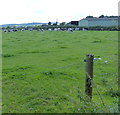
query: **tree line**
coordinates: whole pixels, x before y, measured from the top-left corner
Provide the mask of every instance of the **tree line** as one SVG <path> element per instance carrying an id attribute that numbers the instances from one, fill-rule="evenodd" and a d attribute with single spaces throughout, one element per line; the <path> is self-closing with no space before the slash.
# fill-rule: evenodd
<path id="1" fill-rule="evenodd" d="M 85 17 L 88 18 L 119 18 L 119 16 L 108 16 L 100 15 L 99 17 L 89 16 Z"/>

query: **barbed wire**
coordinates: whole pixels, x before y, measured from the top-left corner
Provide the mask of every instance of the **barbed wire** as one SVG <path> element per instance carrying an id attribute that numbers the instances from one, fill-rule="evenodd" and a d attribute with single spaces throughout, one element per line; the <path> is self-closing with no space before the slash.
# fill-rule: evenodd
<path id="1" fill-rule="evenodd" d="M 103 106 L 107 109 L 106 110 L 110 112 L 110 109 L 109 111 L 105 104 L 103 100 L 102 96 L 99 91 L 96 84 L 89 74 L 87 73 L 86 73 L 90 80 L 91 78 L 92 82 L 92 86 L 94 86 L 97 92 L 97 93 L 99 96 Z M 94 75 L 93 74 L 93 76 L 94 76 Z"/>
<path id="2" fill-rule="evenodd" d="M 67 66 L 54 67 L 55 68 L 51 67 L 48 67 L 46 68 L 51 70 L 46 70 L 42 72 L 43 71 L 39 72 L 36 72 L 32 74 L 22 73 L 24 74 L 20 75 L 18 73 L 18 76 L 23 77 L 24 76 L 28 77 L 26 76 L 32 77 L 30 76 L 34 77 L 34 76 L 47 72 L 45 73 L 52 71 L 53 69 L 53 71 L 67 68 L 71 68 L 75 65 L 79 65 L 77 64 L 81 61 L 77 62 L 76 62 L 66 65 Z M 43 66 L 40 66 L 37 68 L 41 67 Z M 16 76 L 17 76 L 17 75 L 13 75 Z M 20 79 L 19 77 L 18 80 Z M 21 78 L 21 79 L 22 79 L 23 78 Z"/>
<path id="3" fill-rule="evenodd" d="M 74 65 L 78 65 L 80 63 L 80 59 L 79 62 L 77 61 L 73 63 L 69 64 L 65 66 L 56 67 L 52 68 L 53 67 L 49 67 L 47 68 L 52 70 L 47 70 L 47 71 L 39 72 L 31 74 L 25 74 L 21 75 L 20 74 L 21 78 L 17 78 L 16 80 L 24 79 L 22 77 L 24 76 L 28 77 L 27 76 L 31 77 L 32 76 L 33 77 L 37 75 L 42 74 L 44 72 L 44 73 L 47 72 L 51 72 L 49 71 L 54 70 L 52 71 L 57 70 L 68 68 L 72 68 Z M 110 112 L 110 111 L 106 106 L 104 102 L 103 98 L 99 91 L 97 86 L 93 79 L 92 80 L 90 74 L 89 76 L 88 73 L 86 73 L 88 76 L 92 81 L 92 84 L 96 90 L 97 94 L 98 94 L 103 106 L 107 109 L 106 110 Z M 40 65 L 39 67 L 41 67 Z M 81 96 L 80 98 L 82 98 Z M 83 60 L 83 62 L 84 62 L 84 61 Z M 16 74 L 16 76 L 17 76 L 17 75 Z"/>
<path id="4" fill-rule="evenodd" d="M 99 91 L 95 82 L 94 83 L 94 79 L 93 82 L 92 82 L 94 87 L 95 87 L 96 90 L 98 95 L 99 95 L 101 101 L 103 106 L 107 109 L 106 110 L 110 112 L 110 111 L 106 106 L 103 100 L 103 98 Z"/>

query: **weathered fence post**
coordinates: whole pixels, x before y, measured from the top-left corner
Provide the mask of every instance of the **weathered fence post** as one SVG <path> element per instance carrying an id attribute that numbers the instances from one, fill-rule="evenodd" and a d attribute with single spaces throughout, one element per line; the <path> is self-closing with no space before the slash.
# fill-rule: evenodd
<path id="1" fill-rule="evenodd" d="M 85 88 L 85 92 L 87 96 L 91 99 L 92 99 L 92 86 L 93 72 L 93 65 L 94 55 L 90 54 L 87 54 L 86 57 L 86 75 Z"/>

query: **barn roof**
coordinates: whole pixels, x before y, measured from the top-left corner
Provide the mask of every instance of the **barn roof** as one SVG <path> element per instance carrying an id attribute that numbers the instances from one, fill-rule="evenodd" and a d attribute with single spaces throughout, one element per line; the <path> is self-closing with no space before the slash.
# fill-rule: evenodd
<path id="1" fill-rule="evenodd" d="M 94 21 L 100 21 L 113 20 L 118 20 L 118 17 L 114 18 L 108 18 L 104 17 L 106 18 L 84 18 L 80 20 L 81 22 L 81 20 Z"/>

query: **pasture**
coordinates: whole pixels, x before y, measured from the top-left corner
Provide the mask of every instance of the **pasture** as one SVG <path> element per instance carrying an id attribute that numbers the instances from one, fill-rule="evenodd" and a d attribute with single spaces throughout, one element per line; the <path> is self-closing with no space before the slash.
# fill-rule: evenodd
<path id="1" fill-rule="evenodd" d="M 119 95 L 118 88 L 118 31 L 78 31 L 72 32 L 64 31 L 43 31 L 45 32 L 31 31 L 22 31 L 6 33 L 3 32 L 2 37 L 2 109 L 3 113 L 111 113 L 118 112 L 118 97 Z M 88 101 L 84 94 L 85 86 L 85 64 L 84 59 L 86 58 L 86 54 L 94 54 L 96 58 L 101 58 L 101 60 L 94 60 L 93 97 L 91 102 Z"/>

